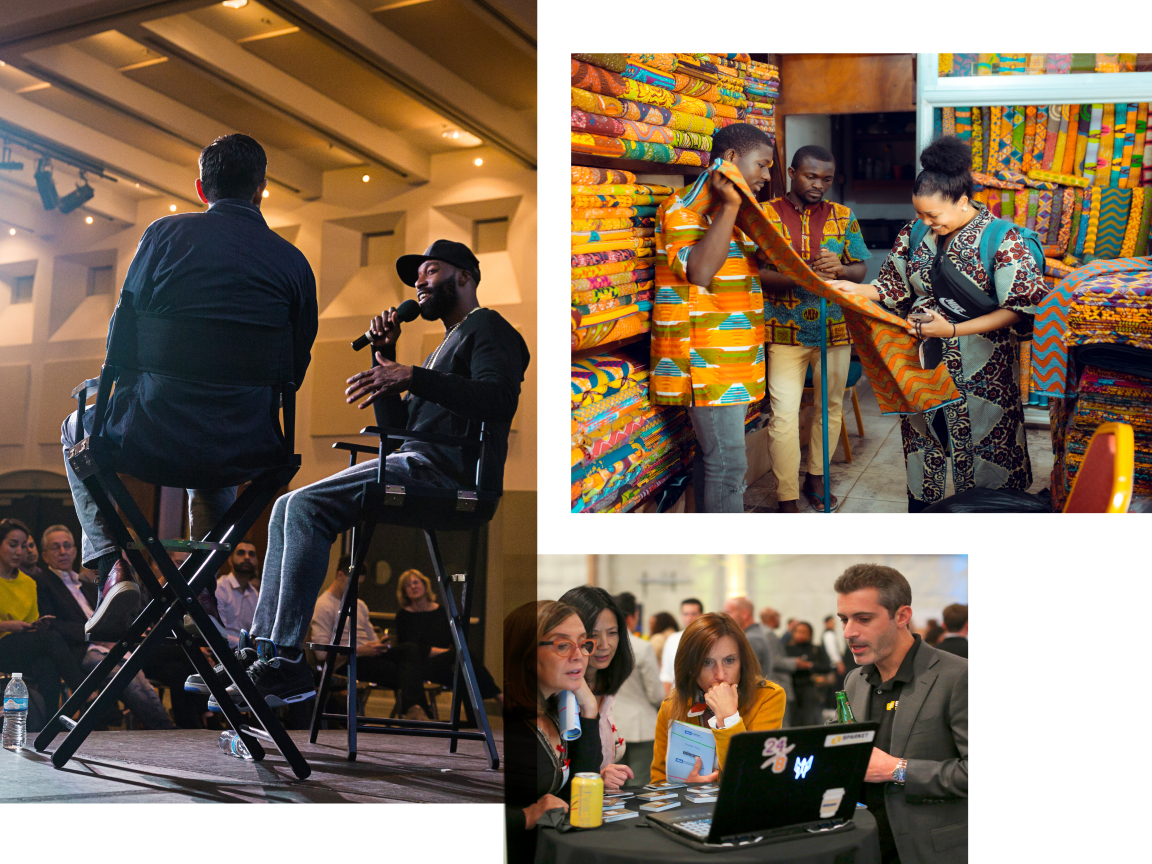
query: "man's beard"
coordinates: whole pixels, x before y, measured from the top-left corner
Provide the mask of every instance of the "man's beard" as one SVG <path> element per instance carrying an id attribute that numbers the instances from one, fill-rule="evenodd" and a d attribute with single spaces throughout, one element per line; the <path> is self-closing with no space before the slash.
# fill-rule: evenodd
<path id="1" fill-rule="evenodd" d="M 420 314 L 423 319 L 431 321 L 440 320 L 454 308 L 458 301 L 458 290 L 454 276 L 448 276 L 437 281 L 430 286 L 430 294 L 420 306 Z"/>
<path id="2" fill-rule="evenodd" d="M 252 577 L 255 573 L 255 565 L 247 561 L 234 565 L 233 570 L 234 572 Z"/>

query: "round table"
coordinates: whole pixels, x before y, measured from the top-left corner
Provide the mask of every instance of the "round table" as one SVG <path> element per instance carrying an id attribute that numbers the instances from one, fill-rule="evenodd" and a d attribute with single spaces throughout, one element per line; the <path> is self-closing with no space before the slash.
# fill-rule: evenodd
<path id="1" fill-rule="evenodd" d="M 793 839 L 765 844 L 745 850 L 736 849 L 709 854 L 677 842 L 646 824 L 646 813 L 642 810 L 639 817 L 606 824 L 597 829 L 577 830 L 561 833 L 551 828 L 539 828 L 536 851 L 536 864 L 648 864 L 655 861 L 665 864 L 698 864 L 705 858 L 714 864 L 759 864 L 763 862 L 785 862 L 789 864 L 830 864 L 849 860 L 857 864 L 880 864 L 877 822 L 867 809 L 857 808 L 854 818 L 855 829 L 826 835 L 804 835 Z M 637 810 L 640 802 L 633 798 L 626 801 L 628 809 Z"/>

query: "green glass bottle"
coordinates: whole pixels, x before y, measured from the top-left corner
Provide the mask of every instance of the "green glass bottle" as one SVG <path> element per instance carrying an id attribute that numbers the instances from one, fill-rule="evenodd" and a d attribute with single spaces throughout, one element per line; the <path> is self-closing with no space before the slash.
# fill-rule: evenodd
<path id="1" fill-rule="evenodd" d="M 846 691 L 841 690 L 836 693 L 836 703 L 837 721 L 841 723 L 855 723 L 856 721 L 847 697 Z"/>

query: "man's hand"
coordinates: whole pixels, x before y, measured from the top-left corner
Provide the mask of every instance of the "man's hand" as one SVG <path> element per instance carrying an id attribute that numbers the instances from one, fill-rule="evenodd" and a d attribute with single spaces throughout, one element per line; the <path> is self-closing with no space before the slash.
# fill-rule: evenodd
<path id="1" fill-rule="evenodd" d="M 41 628 L 45 629 L 55 620 L 55 616 L 51 615 L 44 615 L 32 622 L 32 627 L 39 629 Z"/>
<path id="2" fill-rule="evenodd" d="M 346 389 L 346 402 L 350 404 L 361 398 L 368 397 L 356 407 L 363 409 L 382 397 L 407 390 L 412 376 L 412 367 L 394 362 L 383 357 L 382 353 L 376 352 L 376 358 L 380 365 L 359 373 L 346 380 L 350 386 Z"/>
<path id="3" fill-rule="evenodd" d="M 705 702 L 716 717 L 718 725 L 722 725 L 724 721 L 733 715 L 738 713 L 738 692 L 736 686 L 722 682 L 713 686 L 704 694 Z"/>
<path id="4" fill-rule="evenodd" d="M 634 774 L 631 768 L 626 765 L 613 763 L 605 767 L 601 772 L 604 784 L 605 790 L 617 790 L 621 788 L 626 780 L 634 778 Z"/>
<path id="5" fill-rule="evenodd" d="M 796 658 L 797 669 L 801 670 L 805 670 L 813 668 L 814 663 L 803 658 Z"/>
<path id="6" fill-rule="evenodd" d="M 874 747 L 872 751 L 864 780 L 868 782 L 876 783 L 891 782 L 893 771 L 899 763 L 900 759 Z"/>
<path id="7" fill-rule="evenodd" d="M 845 268 L 837 255 L 827 248 L 821 248 L 819 256 L 812 264 L 812 269 L 820 276 L 825 279 L 838 279 L 843 273 Z"/>
<path id="8" fill-rule="evenodd" d="M 370 657 L 374 657 L 379 656 L 387 650 L 387 645 L 383 642 L 379 641 L 367 642 L 357 647 L 356 652 L 357 656 Z"/>
<path id="9" fill-rule="evenodd" d="M 703 776 L 699 773 L 702 767 L 702 762 L 701 757 L 697 756 L 692 770 L 686 779 L 686 783 L 708 783 L 713 782 L 719 778 L 719 770 Z"/>
<path id="10" fill-rule="evenodd" d="M 722 206 L 729 207 L 738 207 L 740 203 L 740 194 L 735 184 L 730 180 L 719 173 L 714 171 L 711 177 L 711 186 Z"/>
<path id="11" fill-rule="evenodd" d="M 429 658 L 433 658 L 447 653 L 453 649 L 449 648 L 439 648 L 434 646 L 430 648 Z"/>
<path id="12" fill-rule="evenodd" d="M 371 336 L 373 349 L 395 344 L 401 334 L 401 322 L 398 317 L 396 307 L 391 307 L 372 319 L 368 332 Z"/>
<path id="13" fill-rule="evenodd" d="M 569 809 L 569 805 L 561 799 L 551 794 L 546 794 L 534 804 L 524 809 L 526 820 L 526 830 L 533 830 L 536 826 L 538 820 L 543 814 L 549 810 L 557 808 L 561 808 L 567 813 Z"/>
<path id="14" fill-rule="evenodd" d="M 31 630 L 35 627 L 31 623 L 19 620 L 0 621 L 0 632 L 13 632 L 17 633 Z"/>

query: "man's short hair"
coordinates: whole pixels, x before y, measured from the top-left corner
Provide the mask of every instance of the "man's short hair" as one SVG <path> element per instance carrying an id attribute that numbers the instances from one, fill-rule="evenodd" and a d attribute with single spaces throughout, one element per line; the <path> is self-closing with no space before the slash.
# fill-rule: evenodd
<path id="1" fill-rule="evenodd" d="M 50 526 L 43 531 L 41 537 L 40 546 L 42 550 L 47 547 L 47 539 L 51 534 L 58 533 L 68 533 L 74 544 L 76 540 L 71 530 L 68 526 L 61 524 L 56 524 Z"/>
<path id="2" fill-rule="evenodd" d="M 877 589 L 880 603 L 893 618 L 900 607 L 912 605 L 912 594 L 910 586 L 905 577 L 893 568 L 875 564 L 857 564 L 849 567 L 834 583 L 834 590 L 839 594 L 847 594 L 869 588 Z"/>
<path id="3" fill-rule="evenodd" d="M 631 617 L 637 613 L 638 609 L 636 598 L 631 592 L 624 592 L 613 598 L 617 606 L 626 618 Z"/>
<path id="4" fill-rule="evenodd" d="M 338 559 L 336 567 L 336 572 L 342 572 L 347 575 L 351 566 L 351 555 L 343 555 Z"/>
<path id="5" fill-rule="evenodd" d="M 945 628 L 948 633 L 957 633 L 964 628 L 968 621 L 968 608 L 967 604 L 952 604 L 944 608 L 942 615 Z"/>
<path id="6" fill-rule="evenodd" d="M 265 178 L 267 163 L 265 151 L 255 139 L 243 134 L 232 134 L 217 138 L 201 152 L 199 159 L 200 177 L 204 195 L 211 202 L 221 199 L 234 199 L 251 200 L 260 184 Z"/>
<path id="7" fill-rule="evenodd" d="M 699 599 L 695 598 L 688 598 L 681 601 L 680 606 L 691 604 L 696 605 L 700 611 L 701 615 L 703 612 L 703 604 Z"/>
<path id="8" fill-rule="evenodd" d="M 710 161 L 723 157 L 724 153 L 729 149 L 734 150 L 737 157 L 743 156 L 757 147 L 763 146 L 771 149 L 772 141 L 765 132 L 756 126 L 745 123 L 735 123 L 718 130 L 713 136 L 713 141 L 710 157 Z"/>
<path id="9" fill-rule="evenodd" d="M 728 602 L 733 604 L 734 607 L 750 615 L 754 615 L 754 607 L 752 603 L 747 597 L 739 596 L 740 597 L 730 598 Z"/>
<path id="10" fill-rule="evenodd" d="M 835 164 L 835 159 L 832 153 L 828 149 L 818 145 L 806 145 L 799 148 L 794 154 L 791 163 L 791 168 L 798 169 L 805 160 L 811 160 L 817 162 Z"/>

